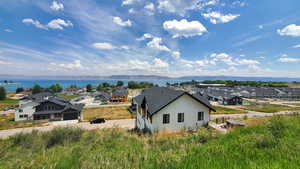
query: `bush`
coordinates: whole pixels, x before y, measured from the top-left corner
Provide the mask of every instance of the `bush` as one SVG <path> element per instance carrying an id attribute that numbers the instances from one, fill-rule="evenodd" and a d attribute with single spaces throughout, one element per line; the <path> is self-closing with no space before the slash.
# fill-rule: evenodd
<path id="1" fill-rule="evenodd" d="M 20 133 L 10 137 L 10 138 L 12 141 L 14 146 L 20 146 L 24 148 L 33 148 L 35 143 L 34 139 L 38 137 L 38 132 L 36 131 L 31 132 L 33 133 Z"/>
<path id="2" fill-rule="evenodd" d="M 56 145 L 60 145 L 68 143 L 75 142 L 79 141 L 83 132 L 83 130 L 78 128 L 73 128 L 68 127 L 64 128 L 57 128 L 48 133 L 45 133 L 44 138 L 46 142 L 46 147 L 48 148 L 52 147 Z"/>

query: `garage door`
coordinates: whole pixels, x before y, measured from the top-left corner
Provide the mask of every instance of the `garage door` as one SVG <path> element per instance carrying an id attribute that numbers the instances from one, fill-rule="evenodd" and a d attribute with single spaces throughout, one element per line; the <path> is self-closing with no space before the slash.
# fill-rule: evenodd
<path id="1" fill-rule="evenodd" d="M 67 113 L 63 115 L 63 120 L 73 120 L 78 119 L 78 114 L 76 113 Z"/>

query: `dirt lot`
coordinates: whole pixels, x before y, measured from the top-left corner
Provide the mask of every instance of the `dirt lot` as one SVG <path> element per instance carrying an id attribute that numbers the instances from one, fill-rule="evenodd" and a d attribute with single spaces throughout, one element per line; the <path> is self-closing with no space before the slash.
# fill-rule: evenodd
<path id="1" fill-rule="evenodd" d="M 84 121 L 87 121 L 94 118 L 99 117 L 104 118 L 108 120 L 125 119 L 129 119 L 134 118 L 134 115 L 129 112 L 128 109 L 130 107 L 126 106 L 114 106 L 110 107 L 106 107 L 92 108 L 88 108 L 84 109 L 83 115 Z"/>

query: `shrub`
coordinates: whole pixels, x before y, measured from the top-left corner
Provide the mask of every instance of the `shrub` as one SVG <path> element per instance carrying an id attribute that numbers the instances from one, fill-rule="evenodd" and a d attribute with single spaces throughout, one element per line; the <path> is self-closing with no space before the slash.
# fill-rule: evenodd
<path id="1" fill-rule="evenodd" d="M 38 137 L 38 131 L 35 131 L 35 130 L 31 133 L 20 133 L 10 137 L 10 138 L 12 141 L 14 146 L 20 146 L 24 148 L 33 148 L 35 143 L 34 139 Z"/>
<path id="2" fill-rule="evenodd" d="M 44 138 L 46 143 L 46 147 L 48 148 L 52 147 L 56 145 L 60 145 L 68 143 L 75 142 L 79 141 L 83 132 L 83 130 L 78 128 L 73 128 L 68 127 L 64 128 L 57 128 L 48 133 L 45 133 Z"/>

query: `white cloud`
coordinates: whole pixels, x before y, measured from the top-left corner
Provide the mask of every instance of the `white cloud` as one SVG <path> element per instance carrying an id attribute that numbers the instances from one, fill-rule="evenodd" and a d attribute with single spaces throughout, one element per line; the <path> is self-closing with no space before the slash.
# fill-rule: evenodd
<path id="1" fill-rule="evenodd" d="M 244 59 L 240 59 L 242 60 L 237 60 L 237 63 L 243 65 L 253 65 L 260 64 L 260 62 L 256 60 Z"/>
<path id="2" fill-rule="evenodd" d="M 300 37 L 300 26 L 298 26 L 294 24 L 291 24 L 287 26 L 282 29 L 278 29 L 277 32 L 279 35 L 284 36 Z"/>
<path id="3" fill-rule="evenodd" d="M 130 48 L 129 46 L 125 45 L 119 46 L 115 46 L 110 43 L 104 42 L 100 42 L 92 44 L 92 47 L 96 49 L 107 50 L 120 49 L 129 50 Z"/>
<path id="4" fill-rule="evenodd" d="M 192 21 L 190 22 L 185 19 L 183 19 L 180 21 L 175 20 L 169 21 L 165 21 L 163 24 L 163 28 L 167 31 L 173 35 L 173 38 L 182 37 L 186 37 L 198 36 L 196 35 L 200 36 L 204 33 L 207 32 L 206 28 L 198 21 Z"/>
<path id="5" fill-rule="evenodd" d="M 155 7 L 153 3 L 150 3 L 146 5 L 145 6 L 144 8 L 148 10 L 154 11 L 155 9 Z"/>
<path id="6" fill-rule="evenodd" d="M 34 20 L 30 18 L 26 18 L 21 21 L 26 24 L 31 24 L 38 28 L 47 30 L 48 29 L 45 25 L 41 24 L 38 20 Z"/>
<path id="7" fill-rule="evenodd" d="M 149 15 L 153 15 L 155 10 L 155 7 L 153 3 L 148 3 L 148 4 L 144 6 L 144 8 Z"/>
<path id="8" fill-rule="evenodd" d="M 173 51 L 172 53 L 172 57 L 176 60 L 180 59 L 181 57 L 181 53 L 177 51 Z"/>
<path id="9" fill-rule="evenodd" d="M 154 37 L 151 41 L 147 43 L 147 46 L 150 48 L 157 50 L 163 51 L 170 52 L 170 49 L 164 45 L 162 45 L 162 39 L 158 37 Z"/>
<path id="10" fill-rule="evenodd" d="M 167 11 L 165 12 L 180 14 L 178 15 L 184 16 L 188 10 L 201 9 L 207 6 L 216 5 L 218 4 L 218 0 L 158 0 L 158 6 L 157 8 L 161 11 Z"/>
<path id="11" fill-rule="evenodd" d="M 294 45 L 293 48 L 300 48 L 300 44 L 296 45 Z"/>
<path id="12" fill-rule="evenodd" d="M 257 26 L 260 28 L 258 29 L 263 29 L 265 27 L 262 25 Z"/>
<path id="13" fill-rule="evenodd" d="M 51 62 L 50 65 L 52 66 L 59 67 L 65 69 L 83 69 L 85 68 L 81 65 L 81 61 L 79 60 L 75 60 L 74 63 L 63 64 L 59 64 Z"/>
<path id="14" fill-rule="evenodd" d="M 12 63 L 2 60 L 0 60 L 0 65 L 8 65 Z"/>
<path id="15" fill-rule="evenodd" d="M 253 65 L 260 64 L 260 62 L 256 60 L 246 59 L 234 59 L 233 57 L 226 53 L 214 53 L 209 56 L 214 59 L 212 60 L 216 62 L 219 61 L 224 62 L 226 64 L 231 66 L 236 65 Z"/>
<path id="16" fill-rule="evenodd" d="M 137 12 L 132 8 L 131 8 L 127 11 L 131 14 L 133 14 Z"/>
<path id="17" fill-rule="evenodd" d="M 38 20 L 34 20 L 30 18 L 26 18 L 21 21 L 26 24 L 31 24 L 38 28 L 42 29 L 47 30 L 50 28 L 51 29 L 56 29 L 63 30 L 64 28 L 65 27 L 69 27 L 74 25 L 72 24 L 70 20 L 66 21 L 62 19 L 55 19 L 51 21 L 46 25 L 41 24 Z"/>
<path id="18" fill-rule="evenodd" d="M 169 67 L 169 64 L 166 62 L 165 62 L 158 58 L 154 58 L 153 63 L 154 63 L 154 67 L 160 69 L 164 69 Z"/>
<path id="19" fill-rule="evenodd" d="M 140 41 L 144 41 L 142 40 L 153 38 L 153 35 L 149 34 L 150 33 L 146 33 L 141 37 L 136 39 L 136 40 Z"/>
<path id="20" fill-rule="evenodd" d="M 58 19 L 60 18 L 56 19 L 55 19 L 51 21 L 47 24 L 47 28 L 48 27 L 52 29 L 56 29 L 63 30 L 65 26 L 66 27 L 71 27 L 74 25 L 70 22 L 72 21 L 67 20 L 69 21 L 66 21 L 62 19 Z"/>
<path id="21" fill-rule="evenodd" d="M 138 0 L 123 0 L 122 5 L 125 5 L 123 6 L 128 5 L 132 5 L 140 1 Z"/>
<path id="22" fill-rule="evenodd" d="M 64 9 L 64 5 L 63 4 L 56 1 L 53 1 L 51 6 L 50 7 L 51 9 L 56 11 L 63 10 Z"/>
<path id="23" fill-rule="evenodd" d="M 220 13 L 220 12 L 212 11 L 214 12 L 206 13 L 202 14 L 202 15 L 205 19 L 209 19 L 211 23 L 215 24 L 220 23 L 226 23 L 231 21 L 239 17 L 241 15 L 237 14 L 227 14 L 225 15 Z"/>
<path id="24" fill-rule="evenodd" d="M 286 57 L 282 58 L 279 58 L 278 61 L 284 63 L 293 63 L 300 62 L 300 58 L 293 58 Z"/>
<path id="25" fill-rule="evenodd" d="M 130 20 L 124 21 L 119 17 L 113 17 L 113 22 L 121 26 L 127 27 L 125 26 L 129 27 L 132 26 L 132 22 Z"/>
<path id="26" fill-rule="evenodd" d="M 14 31 L 10 29 L 4 29 L 4 31 L 10 33 Z"/>
<path id="27" fill-rule="evenodd" d="M 100 42 L 98 43 L 94 43 L 92 46 L 97 49 L 110 50 L 117 48 L 116 47 L 109 43 L 105 42 Z"/>

